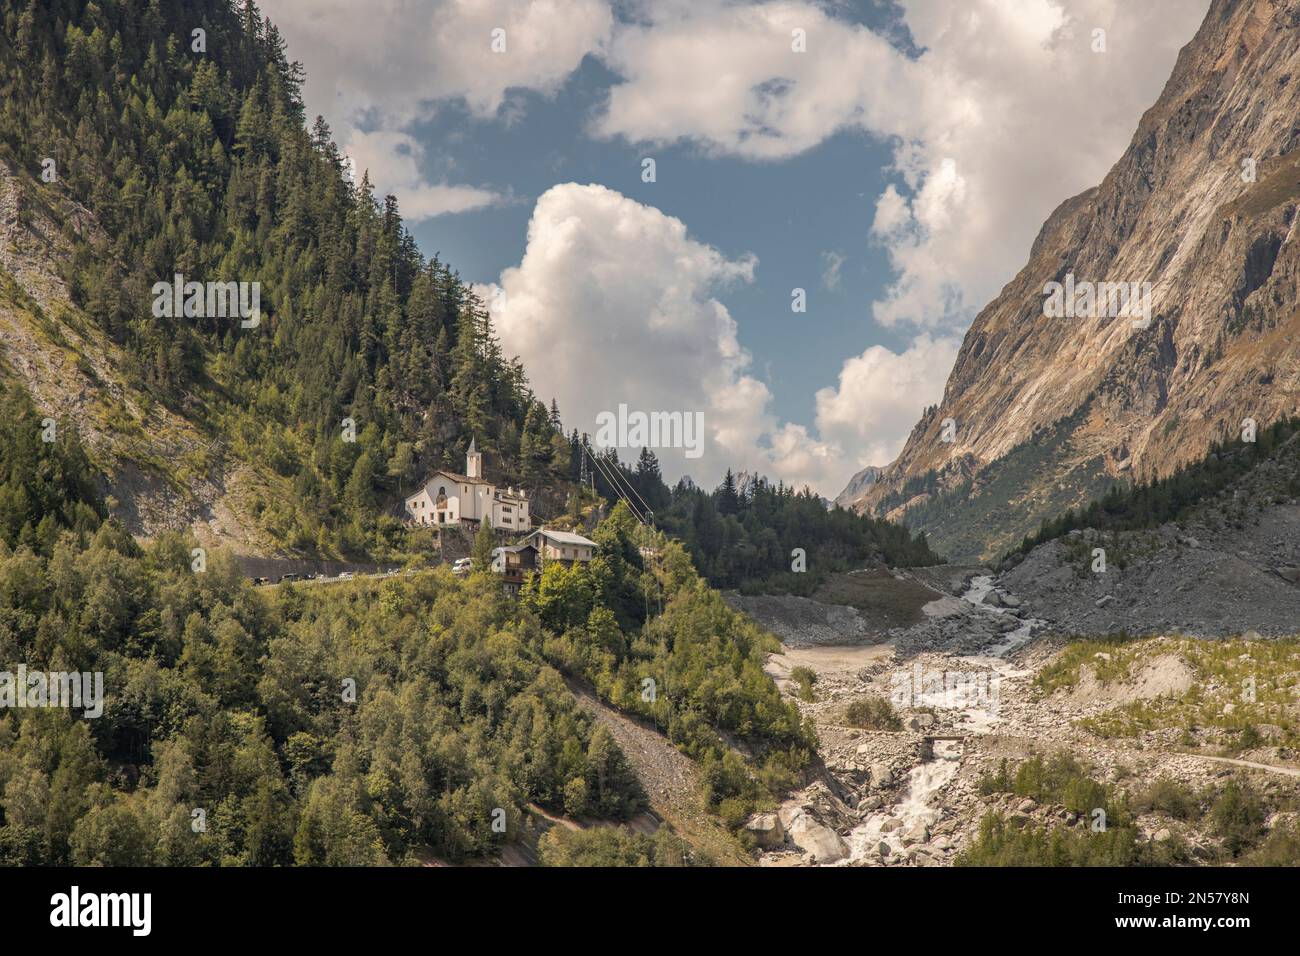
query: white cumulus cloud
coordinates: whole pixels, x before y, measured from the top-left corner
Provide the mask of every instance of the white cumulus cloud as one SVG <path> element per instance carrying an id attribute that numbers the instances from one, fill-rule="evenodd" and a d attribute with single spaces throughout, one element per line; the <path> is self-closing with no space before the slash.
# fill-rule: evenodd
<path id="1" fill-rule="evenodd" d="M 758 264 L 752 257 L 731 259 L 689 236 L 684 222 L 602 186 L 570 183 L 554 186 L 538 199 L 528 229 L 527 247 L 519 265 L 505 270 L 496 284 L 476 290 L 489 306 L 505 351 L 522 358 L 536 393 L 544 402 L 556 397 L 567 425 L 595 435 L 597 416 L 626 404 L 630 411 L 702 412 L 706 437 L 702 459 L 689 460 L 683 450 L 655 449 L 670 479 L 687 473 L 706 486 L 716 482 L 727 468 L 748 469 L 833 497 L 864 455 L 878 464 L 893 458 L 925 404 L 937 401 L 958 343 L 924 336 L 899 355 L 877 345 L 845 363 L 837 385 L 817 393 L 816 432 L 803 425 L 779 421 L 770 410 L 772 392 L 750 372 L 751 358 L 740 342 L 737 323 L 719 297 L 738 283 L 751 282 Z M 625 460 L 636 450 L 619 451 Z"/>
<path id="2" fill-rule="evenodd" d="M 924 407 L 938 402 L 942 396 L 946 374 L 955 360 L 960 343 L 956 337 L 933 338 L 922 333 L 902 353 L 896 353 L 882 346 L 870 346 L 862 354 L 846 360 L 841 370 L 837 386 L 820 389 L 816 396 L 816 420 L 820 436 L 837 447 L 850 451 L 861 465 L 884 465 L 896 457 Z"/>
<path id="3" fill-rule="evenodd" d="M 557 398 L 566 423 L 595 437 L 597 416 L 626 404 L 631 411 L 703 413 L 705 440 L 701 459 L 687 459 L 684 449 L 655 449 L 669 477 L 688 474 L 705 485 L 717 481 L 727 467 L 759 470 L 801 483 L 824 484 L 831 454 L 796 427 L 781 427 L 768 410 L 772 395 L 766 385 L 749 373 L 750 355 L 739 342 L 736 322 L 718 296 L 735 285 L 752 281 L 757 262 L 752 257 L 730 258 L 689 236 L 683 222 L 602 186 L 565 183 L 551 188 L 538 199 L 529 225 L 527 246 L 519 265 L 505 270 L 495 288 L 481 289 L 507 353 L 520 355 L 539 398 Z M 619 451 L 624 460 L 636 450 Z"/>

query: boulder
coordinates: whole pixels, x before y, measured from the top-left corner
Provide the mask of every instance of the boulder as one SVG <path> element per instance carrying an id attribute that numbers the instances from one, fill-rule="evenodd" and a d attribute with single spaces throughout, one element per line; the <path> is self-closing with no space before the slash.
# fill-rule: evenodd
<path id="1" fill-rule="evenodd" d="M 797 813 L 786 828 L 790 840 L 819 864 L 833 863 L 846 858 L 850 852 L 848 845 L 834 830 L 816 820 L 808 813 Z"/>
<path id="2" fill-rule="evenodd" d="M 1013 609 L 1021 607 L 1023 602 L 1020 598 L 1008 593 L 1001 596 L 1002 606 Z"/>
<path id="3" fill-rule="evenodd" d="M 745 830 L 753 836 L 758 847 L 765 849 L 769 849 L 782 845 L 785 841 L 785 829 L 778 815 L 771 813 L 757 814 L 746 823 Z"/>
<path id="4" fill-rule="evenodd" d="M 924 822 L 919 821 L 903 833 L 902 840 L 904 846 L 908 846 L 926 843 L 929 839 L 929 832 L 928 828 Z"/>
<path id="5" fill-rule="evenodd" d="M 982 598 L 982 603 L 990 606 L 997 607 L 1003 606 L 1003 599 L 997 590 L 991 590 Z"/>
<path id="6" fill-rule="evenodd" d="M 870 785 L 877 788 L 888 787 L 893 784 L 893 775 L 889 767 L 881 763 L 871 764 L 869 772 Z"/>
<path id="7" fill-rule="evenodd" d="M 881 833 L 890 833 L 895 831 L 902 827 L 903 823 L 899 818 L 889 818 L 881 827 Z"/>
<path id="8" fill-rule="evenodd" d="M 919 846 L 911 848 L 908 852 L 908 860 L 919 866 L 933 866 L 938 862 L 935 856 L 929 852 L 927 848 Z"/>
<path id="9" fill-rule="evenodd" d="M 1105 607 L 1115 601 L 1115 596 L 1107 594 L 1101 597 L 1094 602 L 1096 607 L 1101 608 Z"/>
<path id="10" fill-rule="evenodd" d="M 1278 575 L 1288 582 L 1294 584 L 1300 584 L 1300 567 L 1294 566 L 1286 566 L 1275 569 Z"/>

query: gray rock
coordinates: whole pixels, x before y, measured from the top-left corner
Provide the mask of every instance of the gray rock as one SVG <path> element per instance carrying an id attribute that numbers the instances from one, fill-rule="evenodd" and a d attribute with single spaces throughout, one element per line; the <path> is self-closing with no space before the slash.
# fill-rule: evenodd
<path id="1" fill-rule="evenodd" d="M 771 813 L 764 813 L 752 817 L 745 826 L 745 830 L 753 836 L 758 847 L 765 849 L 769 849 L 785 843 L 785 829 L 778 815 Z"/>
<path id="2" fill-rule="evenodd" d="M 902 840 L 904 846 L 926 843 L 929 839 L 930 834 L 928 828 L 924 822 L 919 821 L 904 833 Z"/>
<path id="3" fill-rule="evenodd" d="M 788 829 L 789 838 L 794 844 L 821 864 L 834 863 L 847 857 L 850 851 L 846 842 L 831 828 L 817 821 L 806 813 L 799 813 L 791 822 Z"/>

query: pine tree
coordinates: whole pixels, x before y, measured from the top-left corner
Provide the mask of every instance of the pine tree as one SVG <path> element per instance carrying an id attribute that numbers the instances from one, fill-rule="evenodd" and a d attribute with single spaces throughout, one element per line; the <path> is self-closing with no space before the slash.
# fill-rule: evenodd
<path id="1" fill-rule="evenodd" d="M 584 461 L 582 447 L 576 427 L 572 432 L 569 441 L 570 456 L 569 461 L 569 480 L 581 483 L 584 479 Z"/>
<path id="2" fill-rule="evenodd" d="M 658 513 L 667 503 L 668 497 L 657 458 L 648 447 L 641 450 L 636 467 L 634 485 L 641 497 L 650 508 Z"/>
<path id="3" fill-rule="evenodd" d="M 524 479 L 536 482 L 545 478 L 549 472 L 553 455 L 552 438 L 554 434 L 551 429 L 549 417 L 541 403 L 532 403 L 525 418 L 523 433 L 521 437 L 521 469 Z"/>
<path id="4" fill-rule="evenodd" d="M 485 571 L 490 569 L 492 561 L 492 552 L 497 546 L 496 535 L 489 518 L 484 517 L 476 534 L 471 555 L 473 570 L 478 571 Z"/>
<path id="5" fill-rule="evenodd" d="M 722 484 L 716 492 L 716 502 L 718 514 L 733 515 L 739 512 L 739 497 L 733 472 L 728 467 Z"/>

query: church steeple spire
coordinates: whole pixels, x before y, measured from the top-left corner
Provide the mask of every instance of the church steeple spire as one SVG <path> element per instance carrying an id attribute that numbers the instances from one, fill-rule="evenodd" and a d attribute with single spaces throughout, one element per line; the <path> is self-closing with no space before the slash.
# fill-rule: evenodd
<path id="1" fill-rule="evenodd" d="M 466 468 L 466 475 L 471 478 L 482 479 L 482 455 L 476 450 L 476 439 L 472 436 L 470 445 L 467 453 Z"/>

